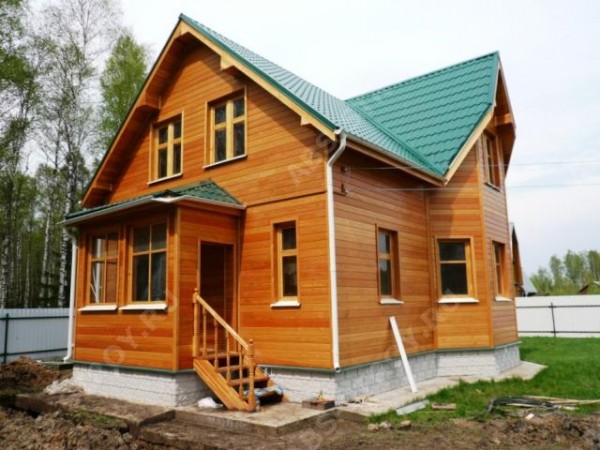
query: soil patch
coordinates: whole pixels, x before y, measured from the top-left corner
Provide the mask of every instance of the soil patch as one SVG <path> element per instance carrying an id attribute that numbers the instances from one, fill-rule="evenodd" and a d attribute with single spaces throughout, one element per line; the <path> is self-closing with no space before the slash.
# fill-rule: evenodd
<path id="1" fill-rule="evenodd" d="M 60 379 L 62 375 L 58 372 L 50 369 L 39 363 L 27 357 L 22 357 L 5 365 L 0 365 L 0 392 L 4 393 L 25 392 L 36 392 L 42 390 L 54 381 Z"/>

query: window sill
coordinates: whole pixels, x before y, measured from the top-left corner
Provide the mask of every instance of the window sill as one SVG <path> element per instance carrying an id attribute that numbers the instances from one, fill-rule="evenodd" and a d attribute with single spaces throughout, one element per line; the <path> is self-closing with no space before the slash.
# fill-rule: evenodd
<path id="1" fill-rule="evenodd" d="M 214 167 L 217 167 L 222 165 L 240 160 L 247 158 L 247 154 L 243 154 L 245 155 L 242 155 L 221 161 L 213 163 L 203 166 L 203 169 L 210 169 Z"/>
<path id="2" fill-rule="evenodd" d="M 275 309 L 280 308 L 299 308 L 300 306 L 300 302 L 299 300 L 295 300 L 291 299 L 293 300 L 278 300 L 277 302 L 273 303 L 270 304 L 270 307 Z"/>
<path id="3" fill-rule="evenodd" d="M 475 298 L 469 297 L 443 297 L 438 300 L 438 304 L 474 304 L 479 303 L 479 300 Z"/>
<path id="4" fill-rule="evenodd" d="M 158 179 L 150 181 L 146 184 L 149 186 L 163 182 L 175 179 L 180 178 L 183 176 L 183 172 L 181 172 L 176 174 L 165 177 Z"/>
<path id="5" fill-rule="evenodd" d="M 495 301 L 500 302 L 512 302 L 513 300 L 507 297 L 500 295 L 499 295 L 495 297 Z"/>
<path id="6" fill-rule="evenodd" d="M 93 305 L 88 305 L 84 307 L 78 309 L 78 312 L 102 312 L 116 311 L 118 307 L 117 306 L 116 304 L 107 304 L 109 305 L 103 304 L 95 304 Z"/>
<path id="7" fill-rule="evenodd" d="M 124 306 L 120 307 L 119 310 L 124 311 L 142 311 L 146 310 L 165 311 L 167 310 L 168 306 L 166 303 L 161 302 L 159 303 L 149 303 L 131 304 Z"/>
<path id="8" fill-rule="evenodd" d="M 379 300 L 379 304 L 384 305 L 397 305 L 404 304 L 404 301 L 392 298 L 383 298 Z"/>

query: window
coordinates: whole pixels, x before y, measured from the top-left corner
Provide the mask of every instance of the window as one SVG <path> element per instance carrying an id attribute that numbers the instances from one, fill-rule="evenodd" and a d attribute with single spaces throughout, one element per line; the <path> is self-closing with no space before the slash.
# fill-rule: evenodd
<path id="1" fill-rule="evenodd" d="M 497 143 L 497 139 L 485 132 L 482 139 L 486 173 L 485 174 L 487 183 L 500 188 L 500 170 L 501 170 L 499 157 Z"/>
<path id="2" fill-rule="evenodd" d="M 397 289 L 398 285 L 397 276 L 397 258 L 396 254 L 397 240 L 397 236 L 396 232 L 382 229 L 378 229 L 377 236 L 378 242 L 377 246 L 378 260 L 379 293 L 380 297 L 394 298 L 397 297 Z"/>
<path id="3" fill-rule="evenodd" d="M 154 145 L 155 151 L 153 155 L 153 170 L 152 179 L 157 180 L 177 175 L 182 172 L 182 122 L 180 117 L 162 124 L 154 128 Z"/>
<path id="4" fill-rule="evenodd" d="M 288 223 L 276 225 L 276 255 L 277 275 L 278 295 L 280 299 L 287 298 L 296 298 L 298 294 L 297 242 L 296 229 L 295 223 Z"/>
<path id="5" fill-rule="evenodd" d="M 211 106 L 210 111 L 211 137 L 210 150 L 208 161 L 213 164 L 243 156 L 246 154 L 246 115 L 245 100 L 244 96 L 238 96 Z"/>
<path id="6" fill-rule="evenodd" d="M 133 230 L 133 253 L 132 266 L 133 270 L 132 291 L 133 301 L 166 301 L 166 269 L 167 227 L 165 223 L 137 228 Z"/>
<path id="7" fill-rule="evenodd" d="M 91 237 L 90 267 L 89 304 L 117 303 L 117 300 L 118 240 L 118 233 L 113 232 Z"/>
<path id="8" fill-rule="evenodd" d="M 495 293 L 496 297 L 501 297 L 507 295 L 505 273 L 505 247 L 503 243 L 493 242 L 494 260 L 494 273 Z"/>
<path id="9" fill-rule="evenodd" d="M 439 240 L 438 245 L 439 275 L 440 279 L 440 289 L 442 297 L 453 296 L 469 296 L 471 291 L 470 268 L 470 242 L 467 240 Z"/>

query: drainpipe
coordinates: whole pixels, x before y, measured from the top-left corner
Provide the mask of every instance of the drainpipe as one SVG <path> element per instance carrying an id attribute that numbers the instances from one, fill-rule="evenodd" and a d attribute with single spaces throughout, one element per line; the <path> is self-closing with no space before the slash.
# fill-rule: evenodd
<path id="1" fill-rule="evenodd" d="M 329 248 L 330 284 L 331 310 L 332 343 L 333 363 L 333 367 L 336 372 L 340 371 L 339 342 L 338 298 L 337 285 L 336 239 L 335 234 L 334 196 L 333 189 L 333 167 L 335 163 L 339 158 L 346 148 L 347 134 L 339 128 L 336 132 L 340 137 L 339 145 L 331 154 L 327 162 L 326 167 L 327 202 L 328 224 Z"/>
<path id="2" fill-rule="evenodd" d="M 73 358 L 73 338 L 74 318 L 75 300 L 77 261 L 77 255 L 78 249 L 76 237 L 71 237 L 72 243 L 71 273 L 70 286 L 69 309 L 68 336 L 68 343 L 67 354 L 62 360 L 66 362 Z"/>

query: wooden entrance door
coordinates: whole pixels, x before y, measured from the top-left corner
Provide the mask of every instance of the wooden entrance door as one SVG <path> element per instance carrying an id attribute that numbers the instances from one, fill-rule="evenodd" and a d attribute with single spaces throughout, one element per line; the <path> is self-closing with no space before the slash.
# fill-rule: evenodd
<path id="1" fill-rule="evenodd" d="M 234 300 L 235 285 L 234 274 L 234 256 L 233 245 L 202 242 L 200 245 L 200 259 L 199 263 L 200 283 L 200 296 L 230 325 L 235 329 L 237 329 Z M 212 322 L 207 323 L 207 334 L 210 342 L 214 343 L 214 328 Z M 224 350 L 224 341 L 223 336 L 218 336 L 220 350 Z"/>

